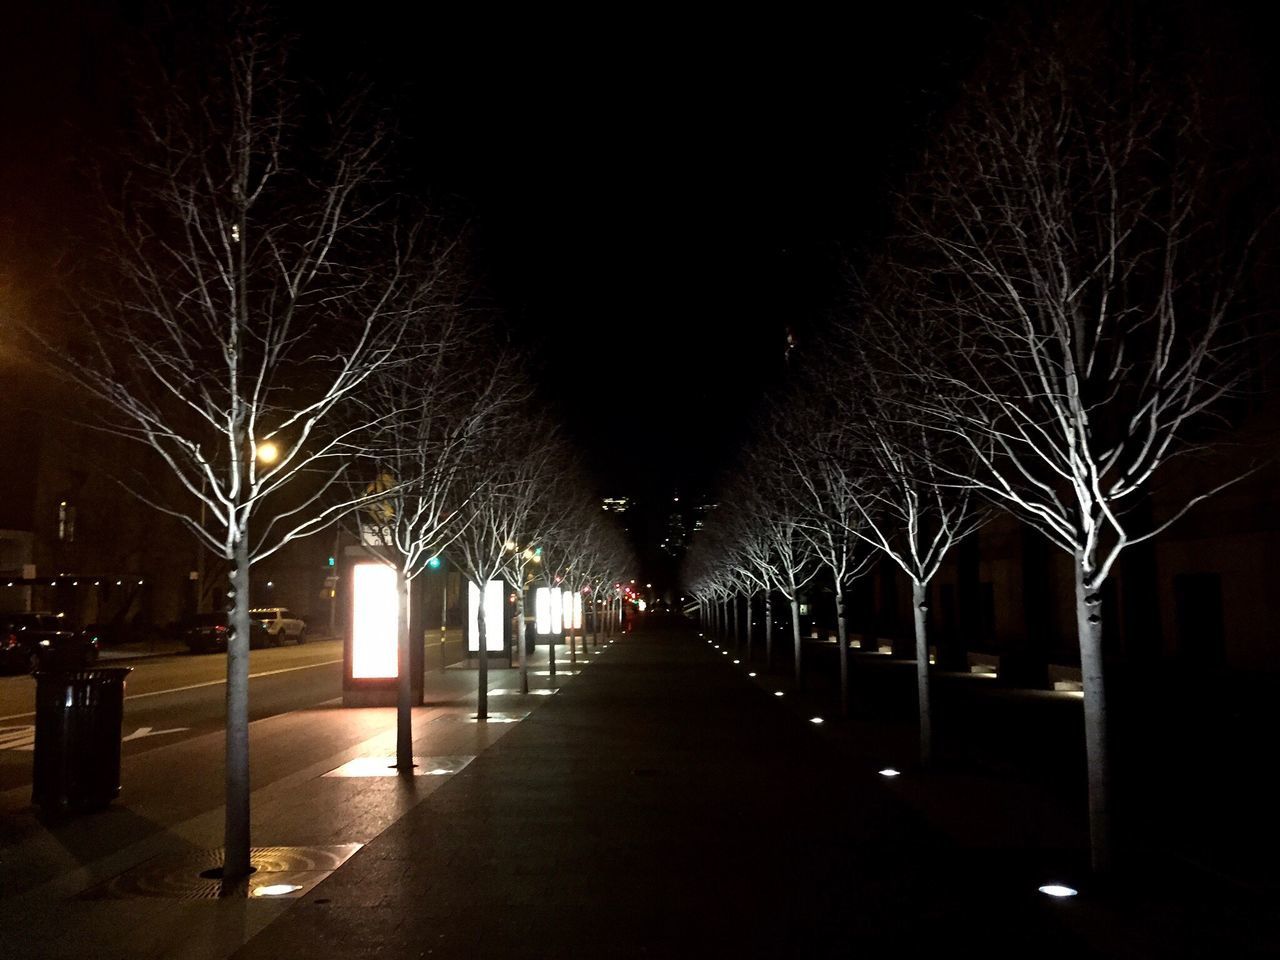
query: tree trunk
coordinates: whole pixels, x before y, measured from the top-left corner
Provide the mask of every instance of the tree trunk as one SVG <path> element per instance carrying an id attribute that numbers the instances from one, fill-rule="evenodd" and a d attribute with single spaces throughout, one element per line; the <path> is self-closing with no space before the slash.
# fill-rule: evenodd
<path id="1" fill-rule="evenodd" d="M 576 636 L 574 630 L 574 607 L 572 594 L 564 594 L 569 596 L 570 600 L 568 607 L 568 616 L 567 621 L 564 626 L 570 650 L 570 663 L 572 667 L 576 667 Z M 564 605 L 562 601 L 562 610 Z"/>
<path id="2" fill-rule="evenodd" d="M 1086 577 L 1093 566 L 1092 557 L 1077 553 L 1075 566 L 1076 608 L 1083 688 L 1088 788 L 1091 864 L 1095 873 L 1107 873 L 1111 864 L 1111 822 L 1109 798 L 1110 784 L 1107 742 L 1107 718 L 1102 649 L 1102 633 L 1100 583 L 1090 592 Z"/>
<path id="3" fill-rule="evenodd" d="M 411 582 L 402 569 L 397 569 L 397 593 L 399 600 L 397 650 L 397 713 L 396 736 L 396 766 L 402 775 L 412 776 L 413 767 L 412 744 L 412 689 L 410 603 Z"/>
<path id="4" fill-rule="evenodd" d="M 732 610 L 731 627 L 734 650 L 737 651 L 739 643 L 739 607 L 738 598 L 735 596 L 730 599 L 731 608 Z"/>
<path id="5" fill-rule="evenodd" d="M 248 718 L 249 662 L 251 622 L 249 612 L 249 562 L 246 530 L 237 530 L 230 584 L 231 600 L 231 636 L 228 644 L 227 671 L 225 749 L 225 807 L 223 880 L 239 880 L 250 873 L 250 796 Z"/>
<path id="6" fill-rule="evenodd" d="M 770 592 L 766 590 L 764 603 L 765 611 L 766 671 L 771 670 L 772 666 L 773 624 L 772 605 Z"/>
<path id="7" fill-rule="evenodd" d="M 921 763 L 928 766 L 932 759 L 931 702 L 930 691 L 930 671 L 927 629 L 927 601 L 926 584 L 920 582 L 913 577 L 912 582 L 916 657 Z"/>
<path id="8" fill-rule="evenodd" d="M 798 595 L 794 588 L 789 598 L 794 641 L 795 680 L 798 688 L 800 686 L 802 673 L 802 641 L 800 627 Z"/>
<path id="9" fill-rule="evenodd" d="M 484 599 L 484 591 L 481 587 L 477 613 L 478 637 L 478 680 L 477 703 L 477 720 L 487 719 L 487 686 L 488 680 L 487 635 Z"/>
<path id="10" fill-rule="evenodd" d="M 746 621 L 745 652 L 744 659 L 748 664 L 751 661 L 752 647 L 751 594 L 748 593 L 746 601 Z"/>
<path id="11" fill-rule="evenodd" d="M 529 694 L 528 663 L 526 645 L 525 594 L 523 582 L 523 569 L 518 572 L 519 583 L 517 587 L 517 622 L 519 667 L 521 690 L 522 694 Z"/>
<path id="12" fill-rule="evenodd" d="M 833 582 L 835 593 L 836 623 L 836 635 L 838 651 L 840 682 L 841 716 L 847 718 L 849 711 L 848 648 L 846 629 L 842 584 L 837 573 L 833 570 Z"/>
<path id="13" fill-rule="evenodd" d="M 551 624 L 555 618 L 551 616 L 550 606 L 549 608 L 548 615 L 549 621 L 548 626 L 548 643 L 549 647 L 548 670 L 548 674 L 550 678 L 555 678 L 556 674 L 556 637 Z M 554 595 L 551 591 L 551 580 L 547 578 L 548 604 L 554 602 Z"/>

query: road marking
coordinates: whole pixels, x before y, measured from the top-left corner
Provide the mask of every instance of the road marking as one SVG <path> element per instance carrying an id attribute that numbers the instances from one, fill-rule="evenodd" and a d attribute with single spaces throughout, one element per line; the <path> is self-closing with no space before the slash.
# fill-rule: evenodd
<path id="1" fill-rule="evenodd" d="M 218 685 L 225 685 L 226 679 L 221 679 L 162 690 L 126 696 L 124 700 L 132 700 L 180 692 Z M 327 661 L 261 672 L 249 675 L 249 679 L 254 679 L 341 663 L 343 662 L 342 658 Z M 23 713 L 0 717 L 0 722 L 34 716 L 34 710 Z"/>
<path id="2" fill-rule="evenodd" d="M 188 731 L 188 727 L 173 728 L 164 730 L 153 730 L 153 728 L 148 726 L 143 726 L 131 734 L 122 738 L 122 742 L 127 742 L 142 739 L 148 737 L 157 736 Z"/>

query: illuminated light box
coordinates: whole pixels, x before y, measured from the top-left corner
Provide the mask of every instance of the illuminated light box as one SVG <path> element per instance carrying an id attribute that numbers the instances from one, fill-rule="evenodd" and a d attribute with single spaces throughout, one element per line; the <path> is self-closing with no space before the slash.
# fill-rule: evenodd
<path id="1" fill-rule="evenodd" d="M 562 622 L 566 628 L 577 631 L 582 629 L 583 608 L 581 595 L 575 592 L 566 591 L 562 592 Z"/>
<path id="2" fill-rule="evenodd" d="M 562 589 L 558 587 L 552 587 L 550 591 L 550 633 L 557 636 L 563 634 L 563 608 Z"/>
<path id="3" fill-rule="evenodd" d="M 551 634 L 551 593 L 549 588 L 540 587 L 535 590 L 535 625 L 536 633 L 540 636 L 546 636 Z"/>
<path id="4" fill-rule="evenodd" d="M 505 654 L 507 648 L 504 636 L 504 601 L 505 587 L 502 581 L 491 580 L 486 583 L 484 602 L 484 609 L 486 625 L 486 652 Z M 468 581 L 468 653 L 479 654 L 479 591 L 475 583 Z"/>
<path id="5" fill-rule="evenodd" d="M 380 562 L 355 563 L 352 570 L 352 629 L 351 674 L 354 679 L 379 679 L 396 678 L 398 674 L 397 662 L 398 599 L 396 589 L 396 572 L 390 567 Z"/>

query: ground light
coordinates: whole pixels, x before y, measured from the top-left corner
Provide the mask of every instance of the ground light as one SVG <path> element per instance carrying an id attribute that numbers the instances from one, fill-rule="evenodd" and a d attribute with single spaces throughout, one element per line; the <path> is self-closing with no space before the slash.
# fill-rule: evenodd
<path id="1" fill-rule="evenodd" d="M 273 884 L 254 888 L 253 894 L 257 897 L 265 897 L 284 896 L 295 892 L 301 889 L 301 885 L 293 884 Z"/>
<path id="2" fill-rule="evenodd" d="M 818 716 L 810 718 L 810 722 L 816 725 L 821 725 L 824 721 L 823 717 Z"/>
<path id="3" fill-rule="evenodd" d="M 757 673 L 753 672 L 749 672 L 748 675 L 750 677 L 755 677 Z"/>
<path id="4" fill-rule="evenodd" d="M 891 767 L 887 767 L 878 771 L 880 775 L 889 778 L 897 777 L 901 773 L 896 769 Z"/>
<path id="5" fill-rule="evenodd" d="M 1038 888 L 1039 892 L 1052 897 L 1059 898 L 1066 898 L 1075 896 L 1079 893 L 1076 889 L 1060 884 L 1053 883 L 1044 885 Z"/>
<path id="6" fill-rule="evenodd" d="M 775 691 L 774 695 L 777 697 L 781 697 L 785 695 L 783 691 Z"/>
<path id="7" fill-rule="evenodd" d="M 740 660 L 736 659 L 731 662 L 736 665 L 740 664 Z"/>

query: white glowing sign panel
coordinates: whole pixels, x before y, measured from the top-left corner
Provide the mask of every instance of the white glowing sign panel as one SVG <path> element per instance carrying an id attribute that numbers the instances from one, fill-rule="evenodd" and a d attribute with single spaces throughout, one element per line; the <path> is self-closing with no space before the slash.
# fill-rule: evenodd
<path id="1" fill-rule="evenodd" d="M 503 635 L 504 599 L 505 588 L 501 581 L 491 580 L 486 583 L 484 603 L 486 638 L 486 649 L 490 652 L 498 652 L 506 650 Z M 468 609 L 469 613 L 468 644 L 468 652 L 479 653 L 479 591 L 475 583 L 468 581 Z"/>
<path id="2" fill-rule="evenodd" d="M 379 563 L 358 563 L 353 568 L 353 602 L 352 677 L 358 679 L 395 678 L 398 674 L 397 657 L 398 607 L 395 571 L 389 566 Z"/>
<path id="3" fill-rule="evenodd" d="M 541 636 L 548 636 L 551 632 L 551 601 L 550 588 L 540 587 L 535 590 L 535 625 L 536 633 Z"/>
<path id="4" fill-rule="evenodd" d="M 551 634 L 560 636 L 563 632 L 563 610 L 562 589 L 558 587 L 551 588 L 550 605 Z"/>
<path id="5" fill-rule="evenodd" d="M 562 622 L 567 629 L 578 630 L 582 629 L 582 602 L 581 595 L 574 592 L 566 591 L 562 594 Z"/>

